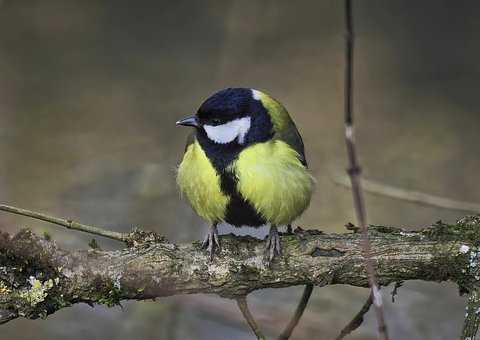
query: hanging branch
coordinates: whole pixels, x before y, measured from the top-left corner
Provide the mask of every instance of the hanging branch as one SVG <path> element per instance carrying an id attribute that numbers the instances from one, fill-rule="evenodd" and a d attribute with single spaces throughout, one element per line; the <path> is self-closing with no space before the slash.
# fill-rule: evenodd
<path id="1" fill-rule="evenodd" d="M 242 313 L 242 314 L 244 318 L 247 322 L 250 328 L 254 333 L 258 340 L 265 340 L 265 338 L 260 329 L 249 309 L 246 298 L 246 296 L 242 296 L 236 299 L 237 303 L 237 305 Z"/>
<path id="2" fill-rule="evenodd" d="M 466 311 L 465 319 L 461 339 L 464 340 L 472 340 L 476 339 L 476 335 L 478 331 L 480 324 L 480 297 L 477 290 L 473 290 L 469 295 L 467 304 Z"/>
<path id="3" fill-rule="evenodd" d="M 468 292 L 468 298 L 461 340 L 475 340 L 480 326 L 480 289 L 475 285 L 468 285 L 464 290 Z M 480 249 L 476 243 L 473 247 L 465 245 L 460 250 L 467 257 L 469 262 L 468 266 L 464 271 L 475 278 L 475 282 L 480 282 L 480 267 L 478 263 L 480 259 Z"/>
<path id="4" fill-rule="evenodd" d="M 388 340 L 387 328 L 384 317 L 381 294 L 378 289 L 375 272 L 371 257 L 371 247 L 368 235 L 368 231 L 366 211 L 361 189 L 361 183 L 360 179 L 361 169 L 357 158 L 354 140 L 353 115 L 353 53 L 354 39 L 352 9 L 351 0 L 345 0 L 346 47 L 345 54 L 346 67 L 345 74 L 345 133 L 347 152 L 349 167 L 347 171 L 351 181 L 353 200 L 358 223 L 362 232 L 362 250 L 365 260 L 365 267 L 368 275 L 368 279 L 377 318 L 379 340 Z"/>
<path id="5" fill-rule="evenodd" d="M 336 340 L 341 340 L 354 331 L 363 323 L 365 314 L 368 312 L 373 302 L 372 295 L 371 293 L 368 298 L 360 310 L 350 322 L 344 327 L 340 333 L 335 339 Z"/>
<path id="6" fill-rule="evenodd" d="M 295 311 L 294 315 L 290 321 L 285 329 L 278 338 L 277 340 L 285 340 L 289 339 L 293 332 L 293 331 L 299 322 L 305 310 L 311 295 L 313 291 L 314 286 L 310 284 L 307 284 L 303 292 L 300 302 Z"/>

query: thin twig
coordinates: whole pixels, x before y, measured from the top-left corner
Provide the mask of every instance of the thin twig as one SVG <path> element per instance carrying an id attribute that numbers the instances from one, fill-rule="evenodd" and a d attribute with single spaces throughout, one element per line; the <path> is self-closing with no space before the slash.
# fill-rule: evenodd
<path id="1" fill-rule="evenodd" d="M 313 290 L 313 285 L 309 284 L 305 286 L 302 297 L 294 315 L 284 331 L 281 334 L 277 340 L 285 340 L 289 339 L 293 331 L 297 325 L 302 316 L 307 305 Z"/>
<path id="2" fill-rule="evenodd" d="M 361 172 L 356 153 L 354 141 L 353 116 L 353 47 L 354 41 L 352 9 L 351 0 L 345 0 L 346 47 L 345 54 L 346 63 L 345 78 L 345 132 L 347 152 L 349 165 L 348 172 L 351 181 L 353 200 L 358 222 L 362 230 L 362 252 L 365 259 L 365 264 L 377 319 L 379 340 L 388 340 L 387 329 L 383 311 L 381 294 L 379 292 L 376 279 L 375 270 L 371 258 L 371 247 L 368 235 L 368 231 L 366 211 L 361 189 L 361 185 L 360 176 Z"/>
<path id="3" fill-rule="evenodd" d="M 249 326 L 256 336 L 258 340 L 265 340 L 265 338 L 256 322 L 253 317 L 248 307 L 247 301 L 246 300 L 246 296 L 242 296 L 242 297 L 236 299 L 237 303 L 238 306 Z"/>
<path id="4" fill-rule="evenodd" d="M 349 323 L 344 327 L 340 333 L 335 339 L 336 340 L 340 340 L 342 339 L 355 330 L 362 324 L 364 319 L 364 315 L 368 312 L 373 302 L 372 295 L 371 293 L 368 298 L 364 304 L 361 309 Z"/>
<path id="5" fill-rule="evenodd" d="M 467 305 L 464 324 L 461 339 L 464 340 L 472 340 L 476 339 L 476 335 L 478 331 L 480 324 L 480 297 L 479 293 L 475 290 L 469 293 Z"/>
<path id="6" fill-rule="evenodd" d="M 25 216 L 44 221 L 65 227 L 65 228 L 84 232 L 97 235 L 124 242 L 128 241 L 128 234 L 117 232 L 107 230 L 93 226 L 82 224 L 74 221 L 51 216 L 45 214 L 11 206 L 3 204 L 0 204 L 0 210 L 12 213 L 19 215 Z"/>
<path id="7" fill-rule="evenodd" d="M 459 201 L 439 196 L 429 194 L 417 191 L 400 188 L 374 181 L 365 179 L 362 179 L 362 186 L 365 191 L 370 193 L 421 204 L 448 209 L 480 213 L 480 203 Z M 351 184 L 346 176 L 334 176 L 333 179 L 335 183 L 346 187 L 351 188 Z"/>

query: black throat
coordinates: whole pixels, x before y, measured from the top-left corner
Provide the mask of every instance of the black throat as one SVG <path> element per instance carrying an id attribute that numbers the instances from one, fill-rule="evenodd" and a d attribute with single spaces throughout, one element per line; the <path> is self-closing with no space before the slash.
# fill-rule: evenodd
<path id="1" fill-rule="evenodd" d="M 260 101 L 255 101 L 254 105 L 255 107 L 250 109 L 256 113 L 251 116 L 251 123 L 250 128 L 244 138 L 244 143 L 239 144 L 236 138 L 231 142 L 223 144 L 212 141 L 207 135 L 203 128 L 199 128 L 197 131 L 197 139 L 211 162 L 219 173 L 224 173 L 226 168 L 237 158 L 240 152 L 252 145 L 270 140 L 273 136 L 273 126 L 270 117 L 263 106 Z"/>
<path id="2" fill-rule="evenodd" d="M 228 167 L 237 159 L 239 154 L 245 149 L 257 143 L 265 142 L 271 139 L 273 135 L 273 125 L 268 115 L 265 111 L 252 117 L 251 125 L 250 129 L 246 135 L 243 144 L 239 144 L 236 139 L 230 143 L 220 144 L 210 140 L 203 129 L 197 129 L 197 139 L 199 143 L 214 167 L 220 175 L 222 192 L 230 197 L 230 202 L 227 208 L 225 220 L 228 223 L 239 227 L 243 225 L 256 226 L 260 226 L 266 223 L 265 219 L 258 214 L 254 208 L 237 190 L 237 177 L 233 172 L 228 170 Z"/>

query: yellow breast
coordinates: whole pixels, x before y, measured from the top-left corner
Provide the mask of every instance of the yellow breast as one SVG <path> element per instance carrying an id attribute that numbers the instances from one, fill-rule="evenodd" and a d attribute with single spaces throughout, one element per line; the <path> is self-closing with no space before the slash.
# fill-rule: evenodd
<path id="1" fill-rule="evenodd" d="M 189 145 L 179 166 L 177 176 L 177 183 L 181 191 L 188 199 L 192 207 L 199 216 L 210 222 L 215 222 L 222 221 L 224 218 L 229 199 L 221 190 L 220 181 L 220 177 L 206 155 L 199 143 L 196 141 Z"/>
<path id="2" fill-rule="evenodd" d="M 279 140 L 272 140 L 268 142 L 256 144 L 242 151 L 237 159 L 231 167 L 238 179 L 237 188 L 243 197 L 248 200 L 267 221 L 275 225 L 283 225 L 291 223 L 296 218 L 308 207 L 312 193 L 314 181 L 306 168 L 300 161 L 297 152 L 284 142 Z"/>

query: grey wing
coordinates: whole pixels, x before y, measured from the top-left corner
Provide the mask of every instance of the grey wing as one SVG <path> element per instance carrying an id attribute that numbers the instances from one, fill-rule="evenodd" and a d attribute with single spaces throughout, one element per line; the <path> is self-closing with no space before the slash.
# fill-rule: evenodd
<path id="1" fill-rule="evenodd" d="M 300 156 L 300 160 L 303 165 L 307 166 L 303 141 L 300 134 L 297 129 L 293 121 L 290 120 L 288 126 L 281 131 L 276 133 L 274 137 L 285 142 L 293 148 Z"/>

